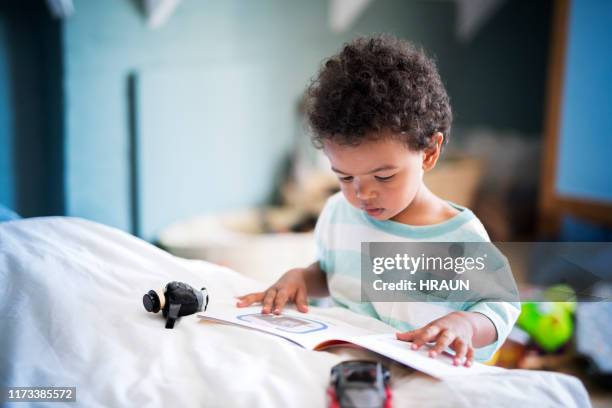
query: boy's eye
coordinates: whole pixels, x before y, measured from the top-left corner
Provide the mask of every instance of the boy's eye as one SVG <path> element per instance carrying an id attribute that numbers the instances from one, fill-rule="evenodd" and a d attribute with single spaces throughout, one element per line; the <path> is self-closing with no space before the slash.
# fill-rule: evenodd
<path id="1" fill-rule="evenodd" d="M 391 176 L 383 177 L 379 176 L 375 176 L 375 179 L 379 181 L 387 181 L 393 178 L 395 176 L 393 175 L 389 175 Z"/>
<path id="2" fill-rule="evenodd" d="M 343 182 L 349 182 L 353 180 L 353 176 L 347 176 L 345 177 L 340 177 L 340 180 Z"/>

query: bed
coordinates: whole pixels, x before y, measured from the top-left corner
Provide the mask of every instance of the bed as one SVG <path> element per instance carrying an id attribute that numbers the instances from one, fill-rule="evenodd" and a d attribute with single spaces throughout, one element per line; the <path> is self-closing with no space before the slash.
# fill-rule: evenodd
<path id="1" fill-rule="evenodd" d="M 48 217 L 18 220 L 0 223 L 0 376 L 0 386 L 76 386 L 76 405 L 88 407 L 161 406 L 199 407 L 229 406 L 268 407 L 321 407 L 326 405 L 325 392 L 331 367 L 342 360 L 377 356 L 355 349 L 336 349 L 331 352 L 307 351 L 279 338 L 233 326 L 203 323 L 194 315 L 182 317 L 173 330 L 165 330 L 162 316 L 144 312 L 141 296 L 150 289 L 159 287 L 173 279 L 208 287 L 211 308 L 218 302 L 232 302 L 233 296 L 262 288 L 261 284 L 219 265 L 175 257 L 133 236 L 112 228 L 77 218 Z M 579 380 L 568 375 L 520 370 L 439 381 L 397 364 L 390 364 L 395 406 L 515 407 L 590 406 L 587 393 Z M 380 328 L 383 323 L 339 308 L 329 308 L 325 312 L 354 324 Z"/>

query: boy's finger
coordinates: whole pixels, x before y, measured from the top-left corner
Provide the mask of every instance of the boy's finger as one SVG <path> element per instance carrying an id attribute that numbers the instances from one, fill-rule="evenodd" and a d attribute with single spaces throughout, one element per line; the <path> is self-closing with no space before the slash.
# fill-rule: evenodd
<path id="1" fill-rule="evenodd" d="M 276 289 L 272 288 L 269 288 L 265 293 L 263 300 L 262 313 L 266 314 L 270 313 L 272 306 L 274 300 L 276 296 Z"/>
<path id="2" fill-rule="evenodd" d="M 418 333 L 419 329 L 415 329 L 417 330 L 413 330 L 406 332 L 401 333 L 401 332 L 396 333 L 396 337 L 398 340 L 405 341 L 412 341 Z"/>
<path id="3" fill-rule="evenodd" d="M 468 367 L 472 366 L 474 357 L 474 350 L 472 346 L 469 346 L 468 349 L 466 357 L 465 366 Z"/>
<path id="4" fill-rule="evenodd" d="M 466 355 L 468 349 L 468 345 L 463 341 L 462 340 L 458 340 L 454 342 L 455 346 L 455 356 L 453 360 L 453 364 L 458 367 L 461 363 L 461 362 Z"/>
<path id="5" fill-rule="evenodd" d="M 441 330 L 437 325 L 428 325 L 421 329 L 413 341 L 416 346 L 412 349 L 417 349 L 424 345 L 425 343 L 433 341 L 437 338 Z"/>
<path id="6" fill-rule="evenodd" d="M 396 333 L 396 339 L 403 341 L 412 342 L 411 349 L 416 350 L 421 347 L 424 342 L 418 342 L 422 335 L 422 328 L 416 329 L 408 332 L 400 333 Z"/>
<path id="7" fill-rule="evenodd" d="M 429 357 L 434 357 L 442 353 L 457 337 L 451 332 L 447 330 L 443 330 L 438 337 L 435 345 L 429 352 Z"/>
<path id="8" fill-rule="evenodd" d="M 299 311 L 305 313 L 308 311 L 307 297 L 306 290 L 302 288 L 303 289 L 299 289 L 296 295 L 295 302 Z"/>
<path id="9" fill-rule="evenodd" d="M 274 300 L 274 307 L 272 310 L 274 314 L 280 314 L 284 306 L 288 299 L 287 291 L 284 289 L 282 289 L 278 291 Z"/>
<path id="10" fill-rule="evenodd" d="M 438 336 L 441 330 L 440 327 L 434 324 L 435 325 L 429 325 L 424 328 L 423 333 L 423 338 L 425 342 L 429 342 L 435 340 Z"/>
<path id="11" fill-rule="evenodd" d="M 239 300 L 236 305 L 238 307 L 246 307 L 250 305 L 255 302 L 260 302 L 263 298 L 263 292 L 259 292 L 255 293 L 251 293 L 246 295 L 244 295 L 237 297 Z"/>
<path id="12" fill-rule="evenodd" d="M 399 340 L 413 343 L 410 346 L 411 349 L 416 350 L 420 347 L 418 344 L 413 342 L 416 337 L 417 339 L 420 334 L 421 330 L 422 329 L 416 329 L 414 330 L 402 333 L 396 333 L 396 338 Z"/>
<path id="13" fill-rule="evenodd" d="M 253 292 L 244 295 L 238 296 L 235 297 L 238 299 L 243 300 L 247 300 L 254 301 L 254 299 L 258 297 L 262 297 L 264 292 Z"/>

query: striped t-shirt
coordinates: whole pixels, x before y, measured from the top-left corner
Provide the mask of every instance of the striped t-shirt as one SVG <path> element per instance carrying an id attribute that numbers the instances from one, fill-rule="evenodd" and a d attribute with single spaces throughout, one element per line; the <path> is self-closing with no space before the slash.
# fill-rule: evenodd
<path id="1" fill-rule="evenodd" d="M 497 331 L 497 339 L 493 344 L 475 350 L 475 360 L 487 361 L 503 343 L 513 326 L 520 312 L 520 304 L 500 301 L 494 302 L 360 302 L 361 294 L 361 242 L 486 242 L 490 241 L 485 229 L 476 216 L 467 208 L 452 203 L 448 203 L 461 212 L 450 219 L 438 224 L 423 226 L 413 226 L 389 220 L 381 221 L 370 217 L 367 213 L 352 206 L 340 192 L 329 198 L 318 220 L 315 230 L 317 249 L 317 257 L 321 268 L 326 274 L 330 295 L 335 304 L 378 319 L 402 331 L 413 330 L 453 311 L 469 311 L 482 313 L 492 321 Z"/>

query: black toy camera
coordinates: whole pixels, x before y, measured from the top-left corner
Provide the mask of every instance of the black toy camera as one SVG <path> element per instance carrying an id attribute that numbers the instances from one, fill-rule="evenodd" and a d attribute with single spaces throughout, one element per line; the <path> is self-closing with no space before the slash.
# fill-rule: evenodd
<path id="1" fill-rule="evenodd" d="M 204 286 L 199 291 L 188 284 L 174 281 L 167 284 L 161 293 L 152 289 L 143 296 L 143 304 L 145 309 L 149 312 L 156 313 L 162 310 L 163 316 L 167 319 L 165 327 L 169 330 L 173 328 L 176 320 L 180 317 L 206 310 L 209 300 L 208 292 Z"/>

